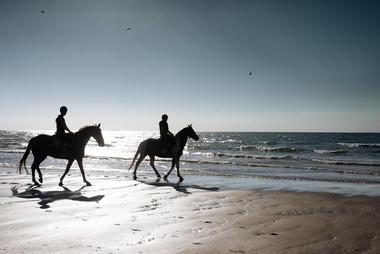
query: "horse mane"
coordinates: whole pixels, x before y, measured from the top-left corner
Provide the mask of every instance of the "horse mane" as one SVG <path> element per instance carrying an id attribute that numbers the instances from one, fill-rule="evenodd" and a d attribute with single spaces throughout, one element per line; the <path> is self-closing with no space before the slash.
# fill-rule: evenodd
<path id="1" fill-rule="evenodd" d="M 184 128 L 179 131 L 175 136 L 177 136 L 181 134 L 187 129 L 190 127 L 188 126 Z"/>
<path id="2" fill-rule="evenodd" d="M 92 127 L 96 127 L 96 125 L 87 125 L 82 127 L 76 132 L 79 132 L 85 129 Z"/>

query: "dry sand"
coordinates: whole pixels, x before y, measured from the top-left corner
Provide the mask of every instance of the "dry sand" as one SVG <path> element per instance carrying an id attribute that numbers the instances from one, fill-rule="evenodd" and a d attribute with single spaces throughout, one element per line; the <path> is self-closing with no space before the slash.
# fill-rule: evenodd
<path id="1" fill-rule="evenodd" d="M 66 188 L 58 187 L 59 173 L 46 177 L 42 187 L 32 188 L 24 183 L 30 182 L 30 175 L 0 174 L 0 253 L 246 253 L 380 253 L 380 198 L 360 197 L 346 197 L 341 195 L 276 191 L 220 190 L 218 186 L 208 187 L 183 183 L 179 187 L 176 183 L 156 182 L 151 178 L 134 181 L 123 176 L 88 176 L 93 186 L 82 188 L 81 178 L 76 172 L 66 178 Z"/>

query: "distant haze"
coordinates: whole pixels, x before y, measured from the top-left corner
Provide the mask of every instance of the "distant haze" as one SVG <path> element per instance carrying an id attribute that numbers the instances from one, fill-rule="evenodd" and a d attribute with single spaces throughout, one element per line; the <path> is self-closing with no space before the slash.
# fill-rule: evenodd
<path id="1" fill-rule="evenodd" d="M 55 129 L 55 120 L 61 105 L 69 107 L 66 122 L 73 131 L 84 125 L 101 122 L 104 129 L 123 130 L 157 130 L 162 113 L 169 114 L 169 126 L 175 132 L 190 123 L 198 130 L 221 131 L 380 131 L 380 1 L 241 1 L 237 0 L 223 1 L 196 0 L 180 1 L 143 0 L 125 1 L 48 0 L 44 1 L 0 0 L 0 129 Z"/>

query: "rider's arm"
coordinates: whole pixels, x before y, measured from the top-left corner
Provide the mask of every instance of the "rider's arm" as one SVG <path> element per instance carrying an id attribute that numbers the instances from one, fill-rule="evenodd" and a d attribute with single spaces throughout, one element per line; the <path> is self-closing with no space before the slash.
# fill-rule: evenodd
<path id="1" fill-rule="evenodd" d="M 173 136 L 174 136 L 173 133 L 172 133 L 169 131 L 169 127 L 167 123 L 166 125 L 166 129 L 167 133 Z"/>
<path id="2" fill-rule="evenodd" d="M 169 130 L 169 127 L 167 122 L 162 122 L 162 132 L 166 134 L 164 135 L 170 135 L 174 136 L 173 135 Z M 160 130 L 161 132 L 161 127 Z"/>
<path id="3" fill-rule="evenodd" d="M 67 126 L 65 122 L 66 121 L 63 121 L 63 125 L 65 130 L 66 130 L 70 133 L 73 133 Z"/>

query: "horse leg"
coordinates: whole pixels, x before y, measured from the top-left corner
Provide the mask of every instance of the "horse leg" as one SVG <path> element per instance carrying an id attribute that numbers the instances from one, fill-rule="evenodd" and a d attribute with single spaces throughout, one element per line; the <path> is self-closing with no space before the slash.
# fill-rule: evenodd
<path id="1" fill-rule="evenodd" d="M 32 180 L 35 186 L 36 185 L 40 185 L 41 184 L 37 182 L 35 178 L 35 171 L 37 167 L 37 165 L 36 160 L 34 160 L 31 167 L 32 171 Z"/>
<path id="2" fill-rule="evenodd" d="M 153 155 L 154 156 L 150 156 L 150 165 L 153 169 L 155 173 L 158 178 L 162 178 L 161 177 L 156 168 L 155 167 L 154 162 L 155 156 Z"/>
<path id="3" fill-rule="evenodd" d="M 64 173 L 60 179 L 60 181 L 59 185 L 62 186 L 63 186 L 63 180 L 66 175 L 69 171 L 72 164 L 74 160 L 73 159 L 69 159 L 66 169 Z"/>
<path id="4" fill-rule="evenodd" d="M 177 170 L 177 175 L 179 178 L 179 182 L 181 182 L 185 179 L 180 175 L 179 168 L 179 158 L 174 159 L 177 161 L 175 161 Z"/>
<path id="5" fill-rule="evenodd" d="M 135 168 L 133 174 L 133 179 L 135 180 L 137 179 L 136 172 L 138 167 L 142 161 L 145 157 L 147 155 L 143 156 L 140 154 L 140 155 L 137 161 L 136 160 Z"/>
<path id="6" fill-rule="evenodd" d="M 174 168 L 175 164 L 175 160 L 173 157 L 172 161 L 172 165 L 170 169 L 166 175 L 164 176 L 164 180 L 167 180 L 167 178 L 170 174 Z"/>
<path id="7" fill-rule="evenodd" d="M 82 175 L 83 180 L 86 184 L 87 186 L 91 186 L 91 183 L 87 181 L 85 175 L 83 166 L 83 162 L 82 158 L 78 158 L 77 161 L 79 167 Z"/>
<path id="8" fill-rule="evenodd" d="M 43 160 L 45 160 L 47 156 L 44 156 L 40 158 L 39 163 L 38 163 L 36 168 L 39 176 L 39 180 L 41 184 L 43 183 L 43 179 L 41 171 L 39 166 Z"/>

